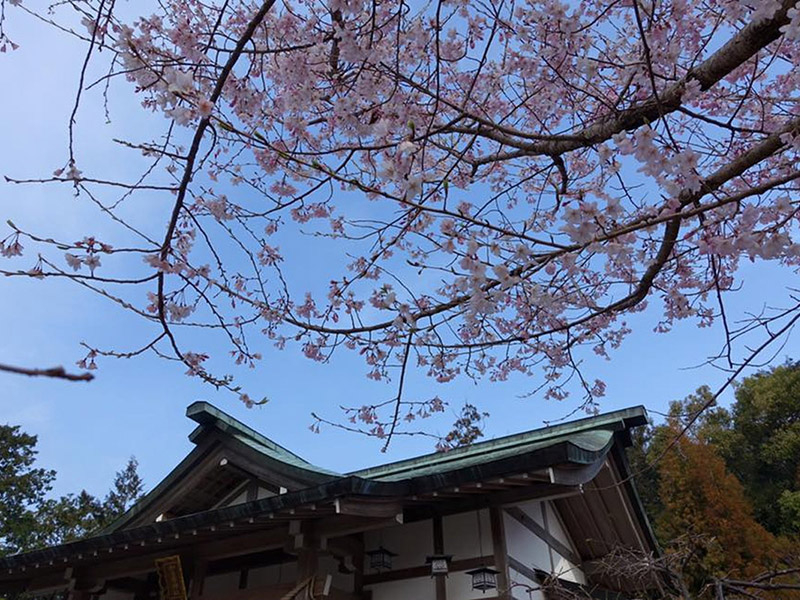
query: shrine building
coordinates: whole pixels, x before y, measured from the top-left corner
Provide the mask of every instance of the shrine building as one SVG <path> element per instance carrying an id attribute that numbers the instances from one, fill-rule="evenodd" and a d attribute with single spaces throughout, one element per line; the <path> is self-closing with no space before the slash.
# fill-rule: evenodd
<path id="1" fill-rule="evenodd" d="M 646 424 L 646 412 L 639 406 L 346 474 L 316 467 L 206 402 L 189 405 L 186 415 L 198 424 L 189 437 L 195 447 L 159 484 L 110 527 L 88 539 L 0 558 L 0 597 L 20 592 L 32 597 L 62 593 L 71 600 L 488 600 L 545 600 L 549 595 L 546 583 L 554 581 L 595 598 L 628 598 L 640 583 L 602 567 L 604 558 L 619 551 L 658 556 L 658 547 L 636 491 L 624 449 L 631 444 L 630 429 Z"/>

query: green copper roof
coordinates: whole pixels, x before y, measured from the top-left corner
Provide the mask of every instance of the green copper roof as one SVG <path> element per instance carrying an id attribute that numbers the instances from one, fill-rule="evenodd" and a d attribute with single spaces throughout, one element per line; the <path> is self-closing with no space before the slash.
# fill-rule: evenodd
<path id="1" fill-rule="evenodd" d="M 538 450 L 566 441 L 577 449 L 593 453 L 601 451 L 611 443 L 614 431 L 618 431 L 646 423 L 646 410 L 638 406 L 526 432 L 479 443 L 445 452 L 439 452 L 354 472 L 349 475 L 384 481 L 395 481 L 453 470 Z"/>
<path id="2" fill-rule="evenodd" d="M 577 450 L 593 455 L 608 448 L 612 442 L 613 433 L 646 423 L 646 410 L 638 406 L 503 437 L 444 452 L 437 452 L 414 458 L 352 472 L 347 475 L 379 481 L 396 481 L 448 472 L 539 450 L 565 442 Z M 199 401 L 187 407 L 187 416 L 198 423 L 199 427 L 190 435 L 190 440 L 197 441 L 208 430 L 215 428 L 250 447 L 267 457 L 310 473 L 340 478 L 341 474 L 315 466 L 207 402 Z"/>
<path id="3" fill-rule="evenodd" d="M 579 464 L 595 463 L 613 445 L 614 433 L 646 423 L 646 413 L 643 407 L 639 406 L 499 438 L 444 452 L 439 452 L 357 471 L 346 475 L 370 482 L 387 483 L 433 478 L 439 480 L 451 473 L 472 471 L 471 476 L 477 475 L 486 465 L 513 462 L 516 468 L 521 464 L 517 458 L 552 451 L 546 463 L 571 462 Z M 289 469 L 310 486 L 326 481 L 341 479 L 347 476 L 314 465 L 207 402 L 198 401 L 187 407 L 186 415 L 199 424 L 189 437 L 194 444 L 200 444 L 204 437 L 216 431 L 225 438 L 244 445 L 261 455 L 265 463 L 277 463 Z M 199 459 L 199 446 L 149 493 L 105 531 L 113 531 L 125 527 L 188 474 Z M 558 459 L 552 452 L 559 449 Z"/>
<path id="4" fill-rule="evenodd" d="M 646 424 L 646 413 L 643 407 L 635 407 L 492 440 L 447 452 L 431 454 L 342 475 L 316 467 L 208 403 L 196 402 L 188 407 L 186 414 L 200 425 L 190 437 L 198 446 L 153 490 L 116 523 L 100 534 L 80 541 L 0 559 L 0 571 L 27 565 L 37 569 L 57 559 L 73 560 L 82 553 L 142 542 L 174 534 L 170 539 L 178 539 L 180 534 L 223 523 L 254 523 L 254 519 L 267 513 L 271 515 L 310 504 L 316 505 L 344 497 L 373 498 L 405 498 L 426 495 L 446 488 L 553 467 L 568 466 L 566 470 L 576 478 L 574 483 L 556 482 L 557 485 L 579 485 L 578 479 L 591 479 L 608 456 L 616 456 L 623 478 L 629 471 L 622 448 L 630 442 L 629 428 Z M 266 462 L 279 461 L 284 469 L 302 476 L 297 481 L 307 481 L 306 488 L 290 490 L 286 493 L 234 505 L 211 509 L 161 521 L 131 525 L 138 514 L 156 507 L 160 497 L 169 487 L 182 485 L 183 479 L 203 457 L 204 449 L 231 440 L 257 451 Z M 658 549 L 630 479 L 626 479 L 625 486 L 649 544 Z"/>
<path id="5" fill-rule="evenodd" d="M 187 407 L 186 415 L 200 425 L 190 434 L 189 438 L 192 442 L 196 442 L 204 432 L 213 427 L 228 435 L 260 453 L 266 456 L 296 468 L 328 476 L 339 477 L 341 474 L 315 466 L 231 416 L 205 401 L 197 401 Z"/>

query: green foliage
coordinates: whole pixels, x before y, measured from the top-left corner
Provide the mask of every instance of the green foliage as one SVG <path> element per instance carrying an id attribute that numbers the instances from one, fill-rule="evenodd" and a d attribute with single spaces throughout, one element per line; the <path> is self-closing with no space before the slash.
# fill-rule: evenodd
<path id="1" fill-rule="evenodd" d="M 729 435 L 720 445 L 722 453 L 730 469 L 741 480 L 754 507 L 757 518 L 772 533 L 797 536 L 800 532 L 800 523 L 789 507 L 792 501 L 788 499 L 780 501 L 785 491 L 793 494 L 800 491 L 800 363 L 789 363 L 747 378 L 736 389 L 736 401 L 731 408 L 731 426 Z"/>
<path id="2" fill-rule="evenodd" d="M 2 425 L 0 429 L 0 555 L 12 554 L 28 546 L 30 533 L 36 526 L 36 518 L 30 507 L 41 504 L 55 477 L 54 471 L 33 467 L 37 453 L 36 449 L 37 437 L 25 434 L 18 426 Z"/>
<path id="3" fill-rule="evenodd" d="M 84 490 L 77 494 L 68 494 L 57 499 L 48 499 L 39 506 L 37 512 L 38 527 L 35 532 L 35 547 L 47 546 L 81 539 L 106 527 L 125 512 L 142 495 L 143 485 L 137 471 L 138 462 L 132 456 L 123 470 L 116 473 L 112 488 L 103 499 L 97 498 Z"/>
<path id="4" fill-rule="evenodd" d="M 684 554 L 681 572 L 693 594 L 710 593 L 707 585 L 717 577 L 749 578 L 760 572 L 791 563 L 800 533 L 800 363 L 791 362 L 746 378 L 736 388 L 735 401 L 729 409 L 716 406 L 711 390 L 704 386 L 681 401 L 672 402 L 664 423 L 636 432 L 629 456 L 643 504 L 653 523 L 661 543 L 668 551 Z M 692 426 L 680 437 L 689 422 Z"/>
<path id="5" fill-rule="evenodd" d="M 55 477 L 55 471 L 33 467 L 37 453 L 36 448 L 37 438 L 21 432 L 19 426 L 0 426 L 0 556 L 76 540 L 96 532 L 108 525 L 128 509 L 142 495 L 143 483 L 137 472 L 138 462 L 132 456 L 123 470 L 117 472 L 111 490 L 102 498 L 96 497 L 84 490 L 77 494 L 69 494 L 56 498 L 46 498 Z"/>
<path id="6" fill-rule="evenodd" d="M 687 435 L 694 440 L 710 444 L 723 459 L 728 470 L 741 482 L 746 497 L 752 505 L 756 520 L 774 535 L 795 537 L 800 535 L 800 363 L 790 362 L 746 378 L 736 387 L 735 400 L 730 409 L 714 406 L 703 410 Z M 647 511 L 654 519 L 663 509 L 662 501 L 657 492 L 659 476 L 657 469 L 648 469 L 646 465 L 663 452 L 669 443 L 666 426 L 662 425 L 642 431 L 636 438 L 630 457 L 635 470 L 642 473 L 636 479 Z M 668 421 L 684 424 L 713 399 L 709 387 L 703 387 L 683 400 L 671 404 Z"/>
<path id="7" fill-rule="evenodd" d="M 633 444 L 628 450 L 628 458 L 631 469 L 635 476 L 636 488 L 646 512 L 652 520 L 664 509 L 660 494 L 658 473 L 656 469 L 650 468 L 651 441 L 654 435 L 654 430 L 652 426 L 637 428 L 631 432 Z"/>
<path id="8" fill-rule="evenodd" d="M 795 531 L 800 531 L 800 492 L 794 491 L 784 490 L 781 494 L 778 500 L 778 504 L 782 524 L 788 529 Z"/>

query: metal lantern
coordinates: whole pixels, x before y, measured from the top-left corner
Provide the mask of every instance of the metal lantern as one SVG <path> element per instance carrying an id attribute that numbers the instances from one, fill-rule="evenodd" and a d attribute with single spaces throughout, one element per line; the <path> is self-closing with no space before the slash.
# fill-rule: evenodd
<path id="1" fill-rule="evenodd" d="M 497 587 L 497 576 L 499 571 L 486 567 L 482 567 L 465 573 L 472 576 L 472 590 L 481 590 L 484 594 L 487 590 L 496 589 Z"/>
<path id="2" fill-rule="evenodd" d="M 448 575 L 449 567 L 449 563 L 452 559 L 452 555 L 447 555 L 439 554 L 426 557 L 426 563 L 431 565 L 431 577 L 446 576 Z"/>
<path id="3" fill-rule="evenodd" d="M 392 557 L 397 556 L 397 554 L 385 548 L 381 545 L 376 549 L 365 553 L 369 558 L 369 567 L 379 572 L 383 570 L 390 570 L 392 567 Z"/>

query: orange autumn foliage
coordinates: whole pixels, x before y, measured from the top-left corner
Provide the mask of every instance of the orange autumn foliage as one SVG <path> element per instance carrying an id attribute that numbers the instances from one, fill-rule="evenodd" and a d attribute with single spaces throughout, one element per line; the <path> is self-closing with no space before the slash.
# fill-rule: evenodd
<path id="1" fill-rule="evenodd" d="M 728 471 L 723 460 L 714 447 L 701 438 L 682 436 L 659 462 L 659 487 L 664 509 L 656 520 L 656 528 L 660 539 L 678 541 L 667 552 L 684 552 L 686 556 L 683 572 L 686 582 L 694 593 L 711 595 L 709 584 L 716 578 L 749 579 L 759 574 L 780 566 L 784 543 L 769 532 L 754 519 L 752 506 L 745 496 L 743 487 L 737 478 Z M 674 440 L 677 427 L 666 427 Z"/>

